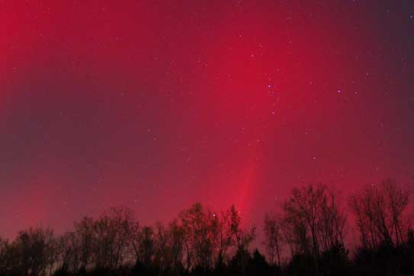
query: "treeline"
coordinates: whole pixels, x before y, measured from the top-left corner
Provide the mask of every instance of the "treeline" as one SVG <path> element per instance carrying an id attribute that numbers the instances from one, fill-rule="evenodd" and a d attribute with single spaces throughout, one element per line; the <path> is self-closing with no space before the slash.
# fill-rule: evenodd
<path id="1" fill-rule="evenodd" d="M 263 244 L 266 252 L 262 253 L 257 249 L 252 249 L 252 243 L 256 237 L 255 226 L 242 227 L 242 217 L 234 206 L 224 211 L 216 212 L 198 203 L 183 211 L 173 220 L 167 224 L 159 223 L 153 226 L 140 225 L 129 208 L 112 208 L 97 218 L 85 217 L 75 223 L 73 229 L 60 236 L 56 236 L 51 229 L 33 228 L 19 232 L 13 241 L 0 239 L 0 275 L 33 275 L 166 275 L 244 275 L 389 275 L 414 273 L 414 235 L 410 223 L 410 192 L 392 180 L 386 180 L 379 184 L 366 187 L 344 200 L 338 192 L 321 183 L 295 188 L 281 206 L 280 212 L 265 214 L 263 226 Z M 359 235 L 359 241 L 352 241 L 350 237 L 351 228 Z M 346 246 L 345 241 L 356 246 L 351 252 Z M 354 223 L 352 228 L 347 220 L 347 214 Z"/>

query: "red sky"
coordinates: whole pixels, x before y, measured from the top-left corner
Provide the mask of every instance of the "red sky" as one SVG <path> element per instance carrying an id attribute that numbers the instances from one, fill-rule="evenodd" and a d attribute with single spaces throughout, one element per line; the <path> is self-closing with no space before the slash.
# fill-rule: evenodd
<path id="1" fill-rule="evenodd" d="M 236 204 L 248 222 L 260 225 L 264 213 L 277 207 L 292 187 L 314 182 L 323 182 L 334 185 L 346 194 L 365 184 L 392 177 L 403 183 L 411 181 L 414 174 L 414 94 L 414 36 L 413 1 L 242 1 L 17 1 L 0 1 L 0 235 L 11 237 L 19 230 L 32 225 L 49 225 L 61 232 L 83 215 L 94 215 L 112 206 L 124 205 L 134 209 L 139 220 L 146 223 L 170 219 L 197 200 L 217 210 Z"/>

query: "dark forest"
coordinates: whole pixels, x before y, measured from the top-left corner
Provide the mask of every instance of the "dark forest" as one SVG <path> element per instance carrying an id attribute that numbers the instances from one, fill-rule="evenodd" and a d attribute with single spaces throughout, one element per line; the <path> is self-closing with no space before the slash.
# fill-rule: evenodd
<path id="1" fill-rule="evenodd" d="M 388 179 L 376 185 L 372 184 L 345 199 L 340 196 L 340 192 L 327 185 L 315 184 L 294 188 L 277 212 L 269 212 L 264 216 L 262 228 L 263 232 L 262 240 L 264 253 L 251 246 L 257 237 L 256 226 L 244 225 L 242 216 L 235 206 L 231 206 L 228 210 L 217 212 L 198 203 L 183 211 L 172 221 L 148 226 L 140 224 L 130 209 L 123 207 L 112 208 L 96 218 L 85 217 L 75 223 L 73 229 L 61 235 L 55 235 L 52 229 L 37 227 L 20 231 L 13 241 L 0 239 L 0 276 L 23 275 L 54 275 L 59 276 L 72 275 L 263 275 L 390 275 L 414 273 L 414 232 L 410 223 L 410 189 Z M 346 245 L 351 242 L 347 235 L 354 230 L 360 239 L 352 248 Z"/>

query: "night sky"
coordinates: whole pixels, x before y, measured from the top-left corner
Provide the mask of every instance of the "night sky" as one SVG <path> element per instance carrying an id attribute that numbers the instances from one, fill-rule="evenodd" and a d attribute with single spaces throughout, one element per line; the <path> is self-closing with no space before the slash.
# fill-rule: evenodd
<path id="1" fill-rule="evenodd" d="M 96 215 L 113 206 L 123 205 L 133 209 L 141 223 L 168 221 L 197 200 L 216 210 L 225 209 L 234 203 L 247 221 L 260 227 L 264 213 L 277 207 L 293 187 L 316 182 L 331 184 L 346 193 L 391 176 L 403 184 L 414 179 L 414 0 L 367 1 L 351 0 L 302 1 L 297 0 L 247 1 L 242 0 L 54 1 L 37 1 L 1 0 L 0 5 L 0 235 L 12 238 L 19 230 L 36 225 L 51 226 L 59 232 L 67 229 L 83 215 Z"/>

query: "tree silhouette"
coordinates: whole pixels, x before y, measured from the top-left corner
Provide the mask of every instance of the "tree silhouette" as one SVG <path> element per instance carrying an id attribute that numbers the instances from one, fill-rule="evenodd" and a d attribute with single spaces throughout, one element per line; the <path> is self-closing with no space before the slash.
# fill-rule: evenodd
<path id="1" fill-rule="evenodd" d="M 264 230 L 265 240 L 264 244 L 265 244 L 270 261 L 271 264 L 275 265 L 275 259 L 277 259 L 277 266 L 281 267 L 281 261 L 282 235 L 282 220 L 279 216 L 275 215 L 266 214 L 264 221 Z"/>
<path id="2" fill-rule="evenodd" d="M 414 274 L 414 232 L 410 225 L 409 215 L 410 191 L 391 180 L 385 180 L 379 184 L 365 187 L 349 197 L 349 205 L 361 241 L 351 258 L 345 243 L 347 228 L 346 212 L 338 192 L 323 184 L 313 184 L 293 189 L 284 202 L 280 213 L 265 215 L 263 223 L 263 243 L 267 254 L 266 258 L 258 249 L 250 251 L 251 244 L 256 238 L 255 226 L 245 227 L 240 213 L 234 205 L 224 211 L 218 212 L 197 203 L 179 213 L 177 217 L 167 223 L 157 223 L 153 226 L 140 226 L 131 209 L 121 207 L 111 208 L 96 218 L 85 217 L 75 222 L 72 230 L 56 237 L 51 229 L 38 227 L 20 231 L 13 242 L 0 238 L 0 276 L 91 275 L 160 275 L 164 276 L 197 275 L 249 276 L 261 275 L 394 275 L 399 273 Z"/>

